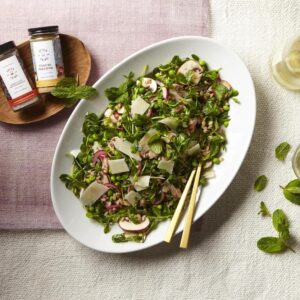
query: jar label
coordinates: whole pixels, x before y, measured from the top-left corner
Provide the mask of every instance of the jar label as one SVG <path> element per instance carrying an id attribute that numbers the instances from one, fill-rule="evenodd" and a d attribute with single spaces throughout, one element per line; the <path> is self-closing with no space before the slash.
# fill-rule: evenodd
<path id="1" fill-rule="evenodd" d="M 41 41 L 31 42 L 31 46 L 33 58 L 34 67 L 36 82 L 37 87 L 54 86 L 59 81 L 59 77 L 64 76 L 61 51 L 60 44 L 58 40 L 47 40 L 45 41 Z"/>
<path id="2" fill-rule="evenodd" d="M 7 90 L 9 94 L 11 99 L 21 98 L 24 94 L 28 94 L 32 91 L 32 87 L 31 87 L 29 82 L 24 73 L 19 61 L 15 55 L 1 61 L 0 62 L 0 75 Z"/>

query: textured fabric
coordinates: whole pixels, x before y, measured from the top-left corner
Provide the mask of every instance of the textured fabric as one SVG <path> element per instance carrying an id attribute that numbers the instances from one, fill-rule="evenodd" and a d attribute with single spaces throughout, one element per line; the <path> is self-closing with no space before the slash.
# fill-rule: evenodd
<path id="1" fill-rule="evenodd" d="M 286 163 L 277 162 L 274 157 L 274 147 L 285 139 L 293 145 L 293 151 L 300 140 L 300 130 L 299 126 L 300 106 L 299 94 L 285 90 L 274 82 L 270 73 L 270 56 L 281 46 L 289 36 L 300 32 L 299 20 L 300 4 L 298 0 L 277 0 L 271 1 L 251 0 L 212 0 L 210 4 L 211 26 L 211 35 L 218 40 L 236 51 L 248 65 L 254 79 L 257 93 L 257 122 L 254 138 L 243 166 L 231 185 L 216 205 L 205 215 L 200 232 L 192 232 L 190 249 L 183 251 L 178 248 L 179 241 L 177 238 L 172 245 L 163 244 L 139 253 L 124 255 L 113 255 L 92 251 L 81 245 L 62 231 L 12 232 L 3 231 L 0 235 L 0 300 L 28 300 L 45 299 L 49 300 L 82 299 L 120 299 L 155 300 L 159 299 L 194 300 L 250 300 L 254 299 L 271 300 L 300 300 L 300 207 L 290 203 L 283 198 L 279 186 L 294 178 L 289 157 Z M 269 218 L 264 219 L 257 215 L 259 202 L 263 200 L 272 211 L 278 208 L 284 209 L 291 223 L 291 233 L 296 241 L 295 247 L 296 253 L 288 252 L 281 255 L 268 255 L 261 252 L 256 248 L 256 240 L 263 236 L 276 235 Z M 270 179 L 265 191 L 258 193 L 253 190 L 253 182 L 257 176 L 265 173 Z"/>
<path id="2" fill-rule="evenodd" d="M 59 24 L 61 32 L 77 36 L 85 43 L 92 56 L 93 63 L 90 83 L 94 82 L 101 75 L 115 64 L 133 52 L 154 42 L 175 36 L 186 35 L 207 35 L 208 27 L 208 0 L 162 1 L 117 0 L 109 1 L 103 0 L 69 1 L 17 1 L 5 0 L 1 3 L 0 22 L 0 43 L 13 39 L 17 42 L 21 42 L 27 38 L 27 28 L 40 26 Z M 0 228 L 14 229 L 39 228 L 59 228 L 60 224 L 56 218 L 51 204 L 49 183 L 51 162 L 59 136 L 70 112 L 66 110 L 51 118 L 36 124 L 22 126 L 0 125 Z"/>

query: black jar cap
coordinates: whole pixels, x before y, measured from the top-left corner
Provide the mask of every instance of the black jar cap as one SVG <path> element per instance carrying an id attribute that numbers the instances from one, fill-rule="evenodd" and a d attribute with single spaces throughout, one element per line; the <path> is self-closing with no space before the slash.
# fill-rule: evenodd
<path id="1" fill-rule="evenodd" d="M 58 28 L 60 27 L 56 26 L 47 26 L 45 27 L 29 28 L 28 31 L 30 35 L 35 34 L 49 33 L 53 33 L 58 32 Z"/>
<path id="2" fill-rule="evenodd" d="M 16 47 L 16 46 L 14 42 L 15 41 L 11 41 L 7 42 L 3 44 L 0 45 L 0 54 L 1 54 L 11 49 L 15 49 Z"/>

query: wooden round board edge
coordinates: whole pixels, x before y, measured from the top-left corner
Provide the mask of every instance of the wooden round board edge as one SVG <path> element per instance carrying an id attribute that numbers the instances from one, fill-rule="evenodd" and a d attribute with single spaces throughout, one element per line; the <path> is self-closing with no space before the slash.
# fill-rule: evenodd
<path id="1" fill-rule="evenodd" d="M 2 90 L 0 88 L 0 121 L 9 124 L 20 125 L 34 123 L 49 118 L 64 109 L 65 107 L 64 103 L 60 100 L 48 94 L 41 95 L 43 100 L 41 104 L 34 106 L 22 111 L 14 112 L 9 105 Z M 60 34 L 66 76 L 74 76 L 79 75 L 79 84 L 85 84 L 88 80 L 91 69 L 91 57 L 89 51 L 81 40 L 73 36 L 65 34 Z M 34 83 L 34 75 L 29 41 L 25 41 L 17 46 L 25 67 Z"/>

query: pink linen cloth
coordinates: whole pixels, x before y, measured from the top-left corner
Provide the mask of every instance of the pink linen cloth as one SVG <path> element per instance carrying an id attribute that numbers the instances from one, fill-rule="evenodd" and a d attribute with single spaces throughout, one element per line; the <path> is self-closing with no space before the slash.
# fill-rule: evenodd
<path id="1" fill-rule="evenodd" d="M 19 43 L 27 39 L 27 28 L 51 25 L 59 25 L 60 32 L 73 35 L 82 40 L 91 53 L 93 65 L 89 83 L 91 84 L 110 68 L 123 59 L 134 52 L 152 43 L 171 37 L 185 35 L 208 35 L 208 0 L 161 0 L 157 1 L 121 0 L 88 0 L 44 1 L 32 0 L 22 1 L 2 0 L 0 16 L 0 44 L 10 40 Z M 66 109 L 56 115 L 46 120 L 34 124 L 17 126 L 0 123 L 0 229 L 51 229 L 62 228 L 52 208 L 50 192 L 50 172 L 52 159 L 59 136 L 70 114 L 71 110 Z"/>

